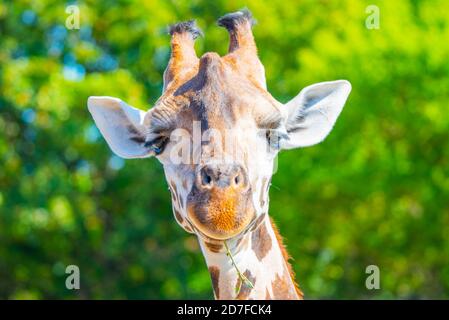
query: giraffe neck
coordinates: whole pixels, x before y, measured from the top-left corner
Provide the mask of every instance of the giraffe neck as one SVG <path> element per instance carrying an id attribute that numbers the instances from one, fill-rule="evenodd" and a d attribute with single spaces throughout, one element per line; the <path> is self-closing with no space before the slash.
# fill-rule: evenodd
<path id="1" fill-rule="evenodd" d="M 266 213 L 261 221 L 254 230 L 250 230 L 239 238 L 227 240 L 226 244 L 231 252 L 235 263 L 240 272 L 253 283 L 253 288 L 242 282 L 230 258 L 226 253 L 226 249 L 223 241 L 198 239 L 210 273 L 216 299 L 302 299 L 302 293 L 296 287 L 285 250 L 278 236 L 276 227 L 272 224 Z"/>

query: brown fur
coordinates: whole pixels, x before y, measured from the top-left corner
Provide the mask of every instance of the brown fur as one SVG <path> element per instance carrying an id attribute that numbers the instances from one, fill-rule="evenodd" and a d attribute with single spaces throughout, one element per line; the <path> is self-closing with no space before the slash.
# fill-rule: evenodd
<path id="1" fill-rule="evenodd" d="M 262 213 L 256 220 L 252 226 L 250 230 L 251 232 L 257 229 L 262 222 L 265 218 L 266 217 L 266 213 Z"/>
<path id="2" fill-rule="evenodd" d="M 173 196 L 173 201 L 176 202 L 178 201 L 178 197 L 176 184 L 172 181 L 170 181 L 169 185 L 171 190 L 172 198 Z"/>
<path id="3" fill-rule="evenodd" d="M 215 266 L 212 266 L 208 268 L 210 273 L 214 292 L 216 299 L 219 299 L 220 294 L 219 287 L 219 277 L 220 273 L 219 268 Z"/>
<path id="4" fill-rule="evenodd" d="M 194 42 L 196 38 L 194 31 L 192 34 L 193 29 L 183 28 L 177 28 L 173 25 L 170 31 L 171 37 L 171 56 L 168 65 L 164 74 L 164 88 L 167 88 L 171 82 L 176 83 L 176 79 L 183 74 L 185 70 L 194 67 L 198 62 L 194 47 Z M 191 28 L 196 28 L 193 23 Z"/>
<path id="5" fill-rule="evenodd" d="M 266 256 L 272 247 L 272 241 L 268 233 L 268 231 L 264 222 L 257 230 L 253 231 L 252 236 L 252 248 L 256 255 L 260 262 L 265 256 Z"/>
<path id="6" fill-rule="evenodd" d="M 278 243 L 285 261 L 286 263 L 288 272 L 295 286 L 295 290 L 300 300 L 304 298 L 303 293 L 299 288 L 297 283 L 296 282 L 295 278 L 295 274 L 290 263 L 289 262 L 290 259 L 292 259 L 288 253 L 283 243 L 283 239 L 278 230 L 272 218 L 270 218 L 270 221 L 276 237 Z"/>
<path id="7" fill-rule="evenodd" d="M 273 298 L 276 300 L 289 300 L 296 299 L 297 297 L 294 290 L 291 288 L 290 281 L 288 273 L 284 271 L 284 272 L 280 277 L 278 273 L 272 283 Z M 296 290 L 296 285 L 295 288 Z"/>
<path id="8" fill-rule="evenodd" d="M 269 293 L 268 289 L 266 289 L 266 294 L 265 299 L 267 300 L 271 300 L 272 298 Z"/>
<path id="9" fill-rule="evenodd" d="M 193 231 L 190 226 L 186 225 L 183 226 L 186 231 L 190 233 L 193 233 Z"/>
<path id="10" fill-rule="evenodd" d="M 209 251 L 216 253 L 220 252 L 223 248 L 223 244 L 219 243 L 204 242 Z"/>
<path id="11" fill-rule="evenodd" d="M 236 287 L 237 290 L 240 286 L 240 290 L 237 296 L 236 295 L 236 300 L 247 300 L 253 288 L 242 282 L 240 278 L 238 278 L 237 280 Z M 242 274 L 254 285 L 255 285 L 256 279 L 251 273 L 248 269 Z"/>
<path id="12" fill-rule="evenodd" d="M 179 224 L 180 223 L 182 226 L 184 221 L 184 219 L 183 218 L 177 209 L 174 209 L 174 213 L 175 217 Z"/>

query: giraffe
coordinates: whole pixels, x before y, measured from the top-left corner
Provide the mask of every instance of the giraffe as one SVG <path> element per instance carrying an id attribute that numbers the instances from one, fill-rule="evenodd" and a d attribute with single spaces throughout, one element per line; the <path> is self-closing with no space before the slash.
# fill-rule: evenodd
<path id="1" fill-rule="evenodd" d="M 168 30 L 171 37 L 171 56 L 163 76 L 163 93 L 152 108 L 144 112 L 115 97 L 94 96 L 88 97 L 88 108 L 96 124 L 112 151 L 122 158 L 137 158 L 156 157 L 162 165 L 171 195 L 174 218 L 183 229 L 196 236 L 210 274 L 215 299 L 303 299 L 303 294 L 296 283 L 287 251 L 275 225 L 268 215 L 270 183 L 276 156 L 282 150 L 310 146 L 319 143 L 329 134 L 343 108 L 351 89 L 350 83 L 345 80 L 323 82 L 304 87 L 299 94 L 286 104 L 279 103 L 267 90 L 264 67 L 258 57 L 252 30 L 254 20 L 248 9 L 224 15 L 217 24 L 227 29 L 230 39 L 228 53 L 222 57 L 212 51 L 197 57 L 193 43 L 202 33 L 193 20 L 172 25 Z"/>

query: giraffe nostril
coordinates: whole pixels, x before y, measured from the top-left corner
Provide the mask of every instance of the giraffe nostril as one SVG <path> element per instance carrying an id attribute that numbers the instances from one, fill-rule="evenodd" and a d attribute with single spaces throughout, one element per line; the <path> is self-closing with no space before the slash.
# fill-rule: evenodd
<path id="1" fill-rule="evenodd" d="M 247 181 L 246 174 L 244 170 L 241 166 L 239 166 L 234 174 L 234 176 L 231 181 L 233 182 L 234 187 L 239 187 L 239 188 L 248 186 L 247 185 Z"/>
<path id="2" fill-rule="evenodd" d="M 234 177 L 234 183 L 235 185 L 239 185 L 240 184 L 242 179 L 241 180 L 241 176 L 242 175 L 238 174 Z"/>
<path id="3" fill-rule="evenodd" d="M 201 181 L 202 185 L 207 186 L 211 186 L 212 182 L 212 179 L 210 175 L 204 170 L 202 170 L 201 173 Z"/>
<path id="4" fill-rule="evenodd" d="M 232 188 L 237 188 L 241 189 L 247 187 L 247 178 L 245 172 L 241 166 L 233 165 L 204 165 L 197 173 L 196 183 L 198 187 L 204 189 L 208 190 L 212 188 L 216 188 L 223 189 L 231 187 Z"/>

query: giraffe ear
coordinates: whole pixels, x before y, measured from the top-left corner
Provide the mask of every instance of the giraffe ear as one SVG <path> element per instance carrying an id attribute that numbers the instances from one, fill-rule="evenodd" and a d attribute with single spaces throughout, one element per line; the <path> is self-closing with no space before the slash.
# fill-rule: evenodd
<path id="1" fill-rule="evenodd" d="M 153 155 L 152 151 L 145 146 L 145 128 L 143 123 L 146 112 L 130 106 L 118 98 L 103 96 L 92 96 L 88 98 L 88 108 L 98 128 L 114 153 L 123 158 L 143 158 Z"/>
<path id="2" fill-rule="evenodd" d="M 287 114 L 286 130 L 289 138 L 281 140 L 281 147 L 284 149 L 290 149 L 298 147 L 304 147 L 313 145 L 323 141 L 332 129 L 346 101 L 351 90 L 351 84 L 345 80 L 336 80 L 338 81 L 325 82 L 314 84 L 305 88 L 294 98 L 285 105 Z"/>

